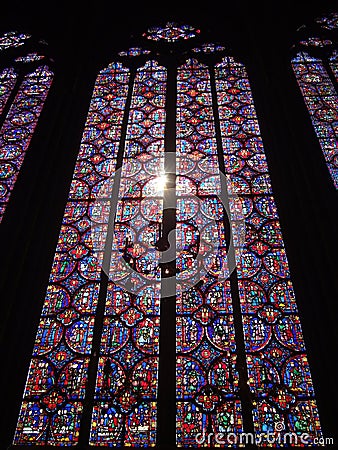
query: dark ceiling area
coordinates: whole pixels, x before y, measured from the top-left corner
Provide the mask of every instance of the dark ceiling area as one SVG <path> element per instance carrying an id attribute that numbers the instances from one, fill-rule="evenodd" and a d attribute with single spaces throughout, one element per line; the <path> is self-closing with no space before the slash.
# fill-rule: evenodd
<path id="1" fill-rule="evenodd" d="M 53 47 L 60 48 L 60 44 L 64 51 L 73 51 L 78 48 L 94 49 L 99 52 L 102 47 L 115 46 L 129 38 L 131 34 L 142 34 L 145 25 L 159 25 L 169 21 L 186 22 L 209 31 L 213 37 L 228 36 L 232 44 L 239 42 L 243 46 L 253 35 L 270 46 L 282 40 L 285 45 L 290 45 L 297 28 L 318 15 L 335 9 L 337 2 L 324 0 L 315 2 L 295 1 L 273 1 L 253 2 L 248 0 L 236 1 L 230 1 L 206 3 L 190 2 L 178 5 L 173 2 L 149 4 L 145 2 L 115 2 L 111 1 L 89 2 L 74 2 L 10 1 L 3 7 L 0 20 L 0 28 L 4 31 L 15 28 L 38 33 Z"/>

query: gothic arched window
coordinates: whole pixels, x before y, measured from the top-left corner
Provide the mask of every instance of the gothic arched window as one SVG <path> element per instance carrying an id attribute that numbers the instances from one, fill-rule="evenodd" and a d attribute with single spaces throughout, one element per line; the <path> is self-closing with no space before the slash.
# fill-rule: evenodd
<path id="1" fill-rule="evenodd" d="M 209 435 L 210 445 L 228 446 L 246 438 L 268 443 L 269 433 L 300 439 L 306 434 L 310 443 L 321 433 L 313 386 L 259 126 L 245 66 L 223 44 L 204 42 L 203 33 L 191 26 L 168 23 L 163 27 L 153 27 L 142 36 L 143 46 L 121 51 L 115 61 L 100 71 L 96 81 L 60 233 L 29 371 L 14 441 L 14 445 L 151 446 L 165 443 L 181 446 L 206 446 Z"/>
<path id="2" fill-rule="evenodd" d="M 325 17 L 319 18 L 311 25 L 307 27 L 303 26 L 298 30 L 303 36 L 294 48 L 295 54 L 292 59 L 292 66 L 307 107 L 329 171 L 336 188 L 338 188 L 338 172 L 337 121 L 338 113 L 337 109 L 338 99 L 338 47 L 337 43 L 338 13 L 332 13 Z"/>
<path id="3" fill-rule="evenodd" d="M 7 32 L 0 39 L 0 161 L 0 221 L 1 221 L 27 151 L 52 81 L 54 71 L 50 68 L 51 62 L 44 53 L 46 45 L 43 41 L 35 42 L 31 35 L 25 33 Z"/>

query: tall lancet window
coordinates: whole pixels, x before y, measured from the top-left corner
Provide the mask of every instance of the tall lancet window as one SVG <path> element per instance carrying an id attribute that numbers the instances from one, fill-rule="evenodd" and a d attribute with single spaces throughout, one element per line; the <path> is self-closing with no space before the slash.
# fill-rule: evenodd
<path id="1" fill-rule="evenodd" d="M 338 102 L 338 42 L 337 38 L 338 22 L 338 13 L 333 13 L 325 17 L 319 18 L 311 27 L 301 27 L 299 31 L 303 33 L 303 37 L 294 48 L 295 54 L 292 59 L 292 66 L 305 101 L 329 171 L 335 187 L 338 188 L 338 136 L 337 132 Z"/>
<path id="2" fill-rule="evenodd" d="M 224 45 L 206 41 L 199 29 L 191 26 L 169 23 L 147 30 L 134 46 L 117 54 L 114 62 L 99 72 L 96 81 L 60 233 L 28 375 L 14 440 L 14 446 L 136 446 L 225 447 L 254 442 L 263 445 L 277 444 L 312 445 L 321 432 L 308 361 L 262 140 L 246 68 Z"/>
<path id="3" fill-rule="evenodd" d="M 0 37 L 0 60 L 1 64 L 0 71 L 0 222 L 1 222 L 28 148 L 53 79 L 52 62 L 46 55 L 46 46 L 43 41 L 35 42 L 31 35 L 25 33 L 9 32 Z"/>

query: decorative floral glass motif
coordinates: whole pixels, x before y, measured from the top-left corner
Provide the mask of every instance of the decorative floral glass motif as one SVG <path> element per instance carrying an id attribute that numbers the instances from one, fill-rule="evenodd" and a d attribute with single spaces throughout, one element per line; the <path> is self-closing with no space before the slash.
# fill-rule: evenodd
<path id="1" fill-rule="evenodd" d="M 244 246 L 238 256 L 237 271 L 250 390 L 252 395 L 254 425 L 257 435 L 262 435 L 266 432 L 293 432 L 297 434 L 308 433 L 310 440 L 321 435 L 318 413 L 299 319 L 277 212 L 270 184 L 267 164 L 247 75 L 244 66 L 231 58 L 227 58 L 215 66 L 215 76 L 219 116 L 227 178 L 231 182 L 232 190 L 242 202 L 247 234 Z M 230 210 L 232 215 L 236 216 L 236 203 L 232 204 L 230 197 Z M 262 443 L 267 443 L 263 437 Z"/>
<path id="2" fill-rule="evenodd" d="M 80 421 L 88 375 L 88 366 L 91 349 L 101 270 L 100 255 L 104 248 L 110 202 L 109 181 L 114 172 L 124 110 L 128 88 L 128 70 L 118 64 L 112 64 L 100 72 L 97 78 L 72 182 L 68 202 L 66 206 L 38 331 L 14 442 L 16 444 L 63 445 L 75 445 L 78 441 Z M 94 201 L 99 190 L 101 194 L 99 203 Z M 108 183 L 108 188 L 102 190 Z"/>
<path id="3" fill-rule="evenodd" d="M 201 32 L 197 29 L 189 25 L 179 25 L 173 22 L 168 22 L 165 27 L 153 27 L 149 28 L 147 33 L 144 33 L 144 36 L 151 40 L 158 41 L 163 40 L 169 42 L 174 42 L 178 40 L 182 39 L 186 40 L 194 37 Z"/>

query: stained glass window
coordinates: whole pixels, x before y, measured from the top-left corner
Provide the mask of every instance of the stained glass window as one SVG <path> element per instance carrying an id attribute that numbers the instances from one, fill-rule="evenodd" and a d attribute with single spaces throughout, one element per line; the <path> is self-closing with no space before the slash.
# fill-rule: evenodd
<path id="1" fill-rule="evenodd" d="M 166 411 L 173 438 L 171 445 L 200 447 L 240 445 L 244 434 L 252 433 L 251 439 L 269 445 L 267 433 L 280 436 L 308 434 L 310 444 L 321 432 L 313 385 L 279 220 L 247 72 L 237 58 L 224 56 L 227 46 L 202 41 L 198 30 L 189 25 L 179 25 L 168 22 L 165 27 L 152 27 L 143 36 L 143 45 L 119 52 L 114 62 L 100 72 L 96 80 L 60 232 L 35 343 L 14 440 L 15 445 L 151 447 L 159 444 L 168 424 L 163 422 L 163 393 L 167 388 L 160 362 L 171 354 L 175 409 Z M 174 49 L 176 41 L 187 40 L 191 45 L 183 62 L 179 51 L 163 61 L 158 50 L 153 50 L 151 40 L 161 40 Z M 165 341 L 167 321 L 176 329 L 176 339 Z M 173 314 L 163 315 L 168 301 L 173 307 Z M 167 291 L 173 280 L 175 292 Z"/>
<path id="2" fill-rule="evenodd" d="M 78 441 L 81 415 L 88 375 L 88 367 L 92 344 L 94 323 L 99 291 L 101 253 L 104 249 L 110 205 L 110 195 L 109 188 L 115 168 L 123 115 L 128 89 L 129 70 L 118 64 L 113 64 L 100 72 L 97 79 L 84 132 L 61 228 L 33 353 L 33 358 L 30 366 L 14 443 L 18 444 L 61 445 L 75 445 Z M 100 201 L 94 200 L 100 191 Z"/>
<path id="3" fill-rule="evenodd" d="M 13 60 L 13 66 L 2 70 L 0 74 L 0 163 L 0 221 L 1 221 L 27 151 L 45 101 L 53 79 L 53 72 L 46 57 L 35 53 L 22 53 L 21 47 L 30 39 L 30 35 L 11 32 L 5 34 L 0 40 L 0 47 L 3 51 L 11 47 L 20 47 L 21 54 Z M 41 65 L 33 67 L 29 64 L 36 61 L 41 61 Z"/>
<path id="4" fill-rule="evenodd" d="M 158 388 L 159 318 L 161 279 L 158 251 L 153 246 L 159 238 L 163 213 L 163 184 L 160 180 L 164 170 L 163 162 L 165 121 L 166 70 L 150 60 L 145 66 L 139 68 L 135 77 L 122 164 L 121 179 L 115 218 L 114 233 L 111 253 L 110 280 L 107 291 L 100 351 L 100 357 L 97 375 L 90 441 L 92 445 L 113 445 L 153 446 L 156 440 L 157 392 Z"/>
<path id="5" fill-rule="evenodd" d="M 223 432 L 239 433 L 243 431 L 241 409 L 241 405 L 238 394 L 238 375 L 236 369 L 236 345 L 230 283 L 228 279 L 227 245 L 224 220 L 225 209 L 220 200 L 221 181 L 219 171 L 209 70 L 195 60 L 189 60 L 185 65 L 178 68 L 177 83 L 177 197 L 177 281 L 180 288 L 177 293 L 176 309 L 177 313 L 177 444 L 182 445 L 196 445 L 196 436 L 206 434 L 211 428 L 216 434 Z M 192 287 L 186 286 L 186 279 L 193 280 Z"/>
<path id="6" fill-rule="evenodd" d="M 254 427 L 257 437 L 261 435 L 261 441 L 265 446 L 268 442 L 263 435 L 267 432 L 293 432 L 297 434 L 307 433 L 312 440 L 321 433 L 318 415 L 305 347 L 279 221 L 270 181 L 264 150 L 247 74 L 243 65 L 230 58 L 225 58 L 223 62 L 216 65 L 215 72 L 218 106 L 226 175 L 230 186 L 230 191 L 236 195 L 235 199 L 230 198 L 230 213 L 234 218 L 238 213 L 239 199 L 242 213 L 245 218 L 246 237 L 242 247 L 236 244 L 238 289 L 242 316 L 249 387 L 252 398 Z"/>
<path id="7" fill-rule="evenodd" d="M 329 37 L 311 36 L 301 39 L 296 47 L 296 53 L 292 59 L 292 66 L 308 110 L 324 156 L 327 166 L 335 187 L 338 188 L 338 161 L 337 132 L 336 128 L 338 96 L 337 73 L 337 43 L 335 39 L 333 31 L 337 28 L 337 14 L 333 14 L 315 20 L 320 27 L 318 33 L 325 30 L 326 36 L 329 32 Z"/>

